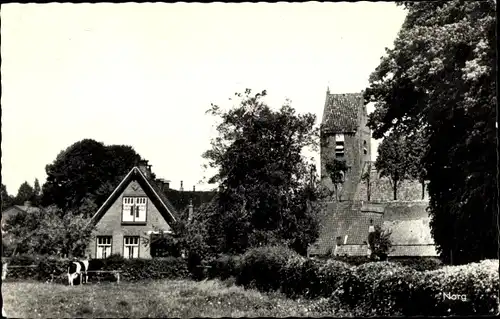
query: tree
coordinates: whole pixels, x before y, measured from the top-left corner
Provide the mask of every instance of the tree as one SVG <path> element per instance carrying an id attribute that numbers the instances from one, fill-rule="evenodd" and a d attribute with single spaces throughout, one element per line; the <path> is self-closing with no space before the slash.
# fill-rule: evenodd
<path id="1" fill-rule="evenodd" d="M 408 156 L 411 152 L 411 146 L 409 144 L 407 139 L 395 132 L 392 132 L 389 136 L 385 137 L 379 146 L 378 151 L 378 155 L 375 163 L 375 167 L 382 177 L 388 177 L 393 190 L 393 199 L 397 201 L 397 191 L 400 184 L 403 180 L 411 179 L 411 173 L 414 171 L 413 166 L 415 162 L 411 160 Z"/>
<path id="2" fill-rule="evenodd" d="M 42 205 L 47 206 L 54 204 L 65 211 L 71 210 L 76 211 L 83 205 L 87 207 L 99 207 L 103 203 L 120 181 L 141 158 L 131 146 L 117 145 L 106 146 L 102 143 L 89 139 L 85 139 L 73 144 L 59 154 L 54 162 L 46 166 L 47 179 L 43 187 Z M 87 216 L 91 212 L 85 212 Z"/>
<path id="3" fill-rule="evenodd" d="M 8 194 L 6 186 L 3 184 L 1 184 L 1 192 L 2 210 L 3 210 L 10 207 L 14 204 L 14 198 L 10 195 Z"/>
<path id="4" fill-rule="evenodd" d="M 308 245 L 315 240 L 318 234 L 318 224 L 316 216 L 319 207 L 316 201 L 320 183 L 310 184 L 311 169 L 300 152 L 306 147 L 317 147 L 318 129 L 314 127 L 315 118 L 313 114 L 298 115 L 288 101 L 278 111 L 274 111 L 262 101 L 266 91 L 252 95 L 251 90 L 247 89 L 244 94 L 235 94 L 240 104 L 226 112 L 214 104 L 208 112 L 222 120 L 217 127 L 219 135 L 211 141 L 211 149 L 205 152 L 203 156 L 208 161 L 210 166 L 217 169 L 217 174 L 211 178 L 210 182 L 219 184 L 219 191 L 212 205 L 207 208 L 206 226 L 208 235 L 207 242 L 209 246 L 216 247 L 220 252 L 233 253 L 240 253 L 253 246 L 278 243 L 287 245 L 305 254 Z"/>
<path id="5" fill-rule="evenodd" d="M 35 194 L 33 187 L 26 181 L 25 182 L 21 184 L 18 190 L 18 192 L 15 198 L 15 204 L 19 205 L 23 205 L 26 201 L 33 201 Z"/>
<path id="6" fill-rule="evenodd" d="M 362 176 L 361 180 L 365 182 L 367 186 L 367 201 L 370 201 L 371 197 L 371 177 L 372 165 L 369 161 L 366 167 L 366 171 Z"/>
<path id="7" fill-rule="evenodd" d="M 369 245 L 371 254 L 369 258 L 376 260 L 386 260 L 389 253 L 392 247 L 392 242 L 390 238 L 392 232 L 389 230 L 383 230 L 380 225 L 375 225 L 374 231 L 369 233 L 368 240 Z"/>
<path id="8" fill-rule="evenodd" d="M 423 130 L 427 139 L 427 148 L 421 161 L 429 184 L 431 227 L 434 239 L 441 257 L 446 262 L 463 263 L 489 258 L 499 258 L 497 209 L 498 195 L 497 182 L 496 123 L 495 118 L 496 96 L 496 1 L 489 0 L 469 2 L 459 1 L 407 2 L 401 3 L 409 12 L 392 49 L 388 50 L 379 65 L 370 77 L 370 86 L 365 92 L 365 102 L 375 102 L 375 110 L 370 116 L 368 122 L 375 138 L 379 138 L 393 128 L 408 133 Z"/>
<path id="9" fill-rule="evenodd" d="M 33 190 L 33 197 L 32 201 L 34 206 L 38 206 L 40 204 L 41 198 L 41 188 L 39 182 L 40 181 L 36 178 L 35 178 Z"/>
<path id="10" fill-rule="evenodd" d="M 77 212 L 64 212 L 54 206 L 43 209 L 34 209 L 28 212 L 21 212 L 7 219 L 4 231 L 6 240 L 12 243 L 14 247 L 14 253 L 43 254 L 48 254 L 72 256 L 83 256 L 85 248 L 92 235 L 92 229 L 87 226 L 89 219 L 84 218 Z"/>
<path id="11" fill-rule="evenodd" d="M 340 199 L 338 188 L 338 186 L 344 182 L 344 179 L 345 173 L 348 169 L 348 167 L 345 161 L 341 160 L 333 159 L 334 160 L 330 160 L 325 164 L 325 168 L 328 173 L 335 188 L 336 200 L 339 201 Z"/>

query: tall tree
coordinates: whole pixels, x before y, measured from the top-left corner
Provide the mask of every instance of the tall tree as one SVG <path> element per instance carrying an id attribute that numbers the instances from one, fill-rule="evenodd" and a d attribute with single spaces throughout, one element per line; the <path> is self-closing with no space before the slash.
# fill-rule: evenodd
<path id="1" fill-rule="evenodd" d="M 422 162 L 429 184 L 431 225 L 433 236 L 441 256 L 445 262 L 464 263 L 485 258 L 497 258 L 499 253 L 497 207 L 498 195 L 495 115 L 496 97 L 496 2 L 492 0 L 486 1 L 456 1 L 406 2 L 399 3 L 408 10 L 408 14 L 394 45 L 386 54 L 370 78 L 370 86 L 365 92 L 366 102 L 375 102 L 375 111 L 370 115 L 369 122 L 375 138 L 379 138 L 392 128 L 408 132 L 424 129 L 428 144 Z"/>
<path id="2" fill-rule="evenodd" d="M 239 105 L 227 111 L 223 111 L 214 104 L 208 112 L 222 120 L 217 128 L 219 134 L 212 142 L 212 147 L 203 155 L 218 172 L 210 181 L 219 183 L 219 192 L 214 201 L 214 212 L 207 222 L 208 243 L 224 252 L 240 253 L 249 247 L 265 244 L 282 243 L 290 246 L 304 255 L 308 245 L 315 240 L 318 234 L 318 223 L 316 217 L 318 209 L 315 198 L 319 184 L 311 185 L 311 170 L 301 153 L 305 147 L 317 145 L 318 129 L 314 127 L 315 118 L 313 114 L 296 114 L 294 109 L 287 103 L 277 111 L 273 110 L 262 101 L 267 92 L 252 94 L 248 88 L 244 94 L 235 94 L 240 100 Z"/>
<path id="3" fill-rule="evenodd" d="M 18 190 L 18 192 L 15 198 L 15 203 L 18 205 L 22 205 L 27 201 L 31 201 L 34 199 L 35 193 L 33 188 L 26 180 L 25 182 L 21 184 Z"/>
<path id="4" fill-rule="evenodd" d="M 338 201 L 340 200 L 339 187 L 339 185 L 343 183 L 345 174 L 348 169 L 348 167 L 345 161 L 343 160 L 331 159 L 333 160 L 329 160 L 325 165 L 325 168 L 329 175 L 334 186 L 335 194 L 337 202 Z"/>
<path id="5" fill-rule="evenodd" d="M 36 178 L 35 177 L 34 185 L 33 189 L 34 189 L 33 195 L 33 199 L 32 200 L 34 205 L 37 206 L 40 204 L 41 198 L 41 188 L 39 182 L 40 181 Z"/>
<path id="6" fill-rule="evenodd" d="M 407 156 L 411 153 L 411 145 L 409 145 L 408 140 L 404 137 L 395 132 L 391 132 L 391 134 L 384 138 L 378 148 L 378 155 L 375 163 L 375 167 L 382 177 L 388 177 L 392 187 L 393 193 L 393 199 L 397 201 L 397 191 L 402 181 L 409 179 L 411 179 L 411 175 L 414 170 L 413 166 L 414 161 Z"/>
<path id="7" fill-rule="evenodd" d="M 43 187 L 42 202 L 44 206 L 55 205 L 64 210 L 79 210 L 81 206 L 92 207 L 100 206 L 110 194 L 114 188 L 125 175 L 141 158 L 131 146 L 117 145 L 106 146 L 102 143 L 89 139 L 85 139 L 73 144 L 59 154 L 53 163 L 46 166 L 47 179 Z"/>
<path id="8" fill-rule="evenodd" d="M 1 184 L 1 192 L 2 210 L 8 208 L 14 204 L 14 198 L 10 195 L 8 194 L 6 186 L 3 184 Z"/>

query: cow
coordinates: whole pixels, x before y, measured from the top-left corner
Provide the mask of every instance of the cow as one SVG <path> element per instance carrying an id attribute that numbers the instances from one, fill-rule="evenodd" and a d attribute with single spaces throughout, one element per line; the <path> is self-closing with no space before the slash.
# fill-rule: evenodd
<path id="1" fill-rule="evenodd" d="M 81 284 L 89 282 L 88 281 L 88 276 L 87 272 L 89 267 L 89 261 L 88 259 L 82 260 L 78 260 L 74 259 L 76 260 L 70 262 L 68 266 L 68 282 L 70 286 L 74 286 L 74 280 L 79 277 L 81 278 Z"/>

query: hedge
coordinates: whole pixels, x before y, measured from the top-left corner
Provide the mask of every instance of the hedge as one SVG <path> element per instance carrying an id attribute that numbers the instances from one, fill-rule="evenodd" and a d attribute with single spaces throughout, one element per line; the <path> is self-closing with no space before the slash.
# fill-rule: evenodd
<path id="1" fill-rule="evenodd" d="M 399 261 L 370 262 L 355 266 L 336 260 L 321 261 L 302 257 L 286 248 L 280 247 L 261 247 L 250 250 L 240 258 L 240 262 L 236 263 L 234 257 L 224 256 L 213 262 L 211 278 L 217 277 L 218 270 L 223 278 L 227 278 L 234 272 L 237 284 L 257 288 L 263 291 L 280 290 L 286 295 L 293 298 L 301 297 L 310 298 L 324 297 L 333 301 L 338 306 L 350 309 L 359 316 L 409 316 L 488 315 L 496 314 L 499 309 L 499 281 L 498 260 L 489 260 L 461 266 L 442 266 L 435 262 L 428 262 L 440 267 L 435 270 L 417 270 L 413 265 L 405 266 Z M 466 295 L 464 300 L 447 300 L 448 296 L 461 296 Z"/>
<path id="2" fill-rule="evenodd" d="M 89 265 L 89 270 L 117 270 L 121 271 L 121 279 L 127 281 L 133 281 L 151 279 L 164 279 L 185 278 L 189 277 L 186 261 L 180 258 L 168 257 L 164 258 L 144 259 L 124 259 L 120 256 L 112 255 L 106 259 L 100 260 L 98 259 L 90 260 Z M 9 266 L 16 266 L 33 265 L 36 267 L 30 268 L 19 268 L 13 267 L 8 269 L 7 280 L 22 280 L 51 281 L 57 283 L 67 283 L 67 269 L 70 259 L 63 259 L 55 257 L 45 256 L 29 256 L 25 255 L 13 257 L 9 261 Z M 98 276 L 96 273 L 88 273 L 89 281 Z M 104 275 L 104 279 L 116 280 L 112 274 Z"/>

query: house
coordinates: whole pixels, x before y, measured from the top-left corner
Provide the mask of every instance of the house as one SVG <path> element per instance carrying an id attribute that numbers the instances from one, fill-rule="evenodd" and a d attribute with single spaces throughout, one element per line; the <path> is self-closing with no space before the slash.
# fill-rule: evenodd
<path id="1" fill-rule="evenodd" d="M 392 201 L 391 187 L 387 187 L 388 182 L 376 175 L 371 162 L 371 132 L 367 125 L 368 116 L 362 93 L 332 94 L 327 90 L 321 129 L 321 148 L 320 152 L 321 168 L 321 182 L 323 186 L 333 192 L 334 186 L 326 171 L 326 163 L 334 159 L 345 161 L 348 169 L 338 190 L 338 196 L 328 198 L 320 217 L 320 233 L 317 242 L 309 248 L 309 255 L 360 256 L 369 256 L 368 235 L 378 225 L 393 232 L 391 236 L 393 247 L 389 257 L 437 256 L 435 245 L 431 235 L 427 210 L 428 200 L 416 200 L 422 196 L 418 182 L 408 183 L 405 187 L 405 201 Z M 361 177 L 368 172 L 375 184 L 370 184 L 373 191 L 369 202 L 366 195 L 367 187 Z"/>
<path id="2" fill-rule="evenodd" d="M 3 230 L 5 225 L 5 224 L 8 219 L 22 212 L 27 213 L 37 211 L 40 209 L 37 207 L 32 205 L 31 201 L 25 201 L 23 205 L 14 205 L 2 211 L 2 219 L 1 226 Z"/>
<path id="3" fill-rule="evenodd" d="M 147 161 L 141 161 L 137 166 L 133 167 L 91 219 L 90 225 L 95 231 L 87 250 L 87 254 L 94 258 L 104 258 L 112 254 L 118 254 L 128 258 L 151 258 L 157 256 L 161 249 L 150 243 L 159 230 L 172 233 L 172 227 L 178 219 L 178 212 L 165 195 L 165 190 L 168 186 L 168 182 L 163 180 L 155 181 L 152 176 L 151 167 Z"/>

